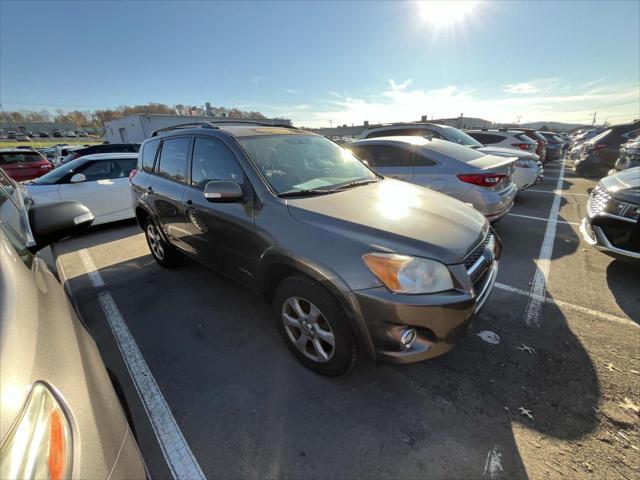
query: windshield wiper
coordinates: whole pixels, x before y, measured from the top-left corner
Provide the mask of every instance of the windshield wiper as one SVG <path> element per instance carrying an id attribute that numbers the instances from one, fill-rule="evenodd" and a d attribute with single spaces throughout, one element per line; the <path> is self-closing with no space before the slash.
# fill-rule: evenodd
<path id="1" fill-rule="evenodd" d="M 378 182 L 381 178 L 378 178 L 374 179 L 368 179 L 353 181 L 343 184 L 337 186 L 331 189 L 331 191 L 335 191 L 367 184 L 372 183 Z"/>
<path id="2" fill-rule="evenodd" d="M 281 193 L 277 195 L 282 198 L 291 197 L 299 197 L 319 195 L 333 193 L 333 190 L 317 189 L 303 189 L 301 190 L 290 190 Z"/>

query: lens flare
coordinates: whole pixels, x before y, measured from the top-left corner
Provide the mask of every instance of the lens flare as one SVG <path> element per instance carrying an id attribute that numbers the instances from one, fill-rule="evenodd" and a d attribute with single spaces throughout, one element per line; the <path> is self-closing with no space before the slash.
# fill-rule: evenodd
<path id="1" fill-rule="evenodd" d="M 418 2 L 418 7 L 420 18 L 425 22 L 436 28 L 442 28 L 449 27 L 464 21 L 466 17 L 470 16 L 476 8 L 480 2 L 476 0 L 430 0 Z"/>

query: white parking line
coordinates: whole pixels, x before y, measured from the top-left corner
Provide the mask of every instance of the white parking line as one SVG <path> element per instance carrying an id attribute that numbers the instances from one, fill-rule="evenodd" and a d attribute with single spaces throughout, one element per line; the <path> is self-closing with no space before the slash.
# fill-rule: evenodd
<path id="1" fill-rule="evenodd" d="M 528 302 L 525 311 L 525 320 L 528 325 L 540 326 L 540 315 L 546 292 L 546 286 L 550 268 L 550 260 L 552 255 L 558 221 L 557 220 L 562 196 L 556 193 L 549 213 L 548 220 L 543 241 L 536 264 L 537 266 L 532 285 Z M 563 161 L 555 190 L 560 190 L 564 179 L 564 163 Z"/>
<path id="2" fill-rule="evenodd" d="M 108 290 L 103 290 L 98 296 L 101 307 L 106 317 L 117 344 L 146 412 L 165 459 L 174 479 L 192 479 L 197 480 L 206 478 L 184 437 L 159 387 L 126 324 L 112 296 Z M 104 287 L 105 283 L 97 270 L 88 250 L 84 249 L 79 252 L 81 260 L 91 282 L 94 287 Z"/>
<path id="3" fill-rule="evenodd" d="M 545 218 L 525 215 L 512 213 L 509 213 L 506 215 L 515 217 L 528 219 L 541 221 L 548 222 L 552 222 L 566 224 L 570 225 L 579 226 L 579 223 L 575 222 L 571 222 L 562 220 L 553 220 L 549 218 Z"/>
<path id="4" fill-rule="evenodd" d="M 89 253 L 87 249 L 83 249 L 78 252 L 82 263 L 89 277 L 91 283 L 93 287 L 99 288 L 105 286 L 104 282 L 95 265 L 92 258 Z"/>
<path id="5" fill-rule="evenodd" d="M 640 327 L 640 325 L 630 319 L 602 312 L 578 305 L 544 296 L 539 298 L 540 301 L 545 303 L 552 304 L 565 308 L 576 310 L 587 315 L 586 319 L 596 318 L 633 327 Z M 497 282 L 493 285 L 499 289 L 520 295 L 528 297 L 532 295 L 529 291 L 524 290 Z"/>
<path id="6" fill-rule="evenodd" d="M 549 193 L 565 195 L 584 196 L 589 196 L 589 194 L 585 193 L 577 193 L 569 192 L 561 190 L 551 190 L 553 191 L 547 190 L 525 189 L 527 190 L 523 190 L 524 192 L 543 193 Z"/>

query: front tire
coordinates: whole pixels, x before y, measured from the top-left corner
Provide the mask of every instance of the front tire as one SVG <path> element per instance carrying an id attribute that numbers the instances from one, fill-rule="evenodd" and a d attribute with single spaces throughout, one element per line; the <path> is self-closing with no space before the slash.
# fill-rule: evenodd
<path id="1" fill-rule="evenodd" d="M 145 235 L 149 248 L 154 259 L 159 265 L 165 268 L 175 268 L 179 254 L 175 248 L 167 242 L 160 233 L 159 229 L 153 221 L 149 219 L 144 224 L 144 229 Z"/>
<path id="2" fill-rule="evenodd" d="M 332 294 L 319 284 L 309 278 L 299 275 L 294 275 L 282 281 L 274 294 L 273 313 L 278 330 L 290 350 L 303 365 L 317 373 L 328 376 L 340 376 L 350 370 L 357 357 L 355 342 L 344 311 Z"/>

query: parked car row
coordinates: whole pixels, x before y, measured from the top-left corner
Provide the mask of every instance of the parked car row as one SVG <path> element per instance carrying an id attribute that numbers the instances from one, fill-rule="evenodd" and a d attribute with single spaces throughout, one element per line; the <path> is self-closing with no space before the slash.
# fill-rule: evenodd
<path id="1" fill-rule="evenodd" d="M 621 146 L 640 135 L 640 120 L 633 123 L 612 126 L 597 133 L 590 138 L 583 141 L 574 146 L 572 150 L 572 154 L 575 158 L 574 165 L 575 172 L 584 176 L 596 177 L 601 177 L 606 174 L 615 167 L 616 162 L 620 157 Z"/>
<path id="2" fill-rule="evenodd" d="M 73 138 L 78 137 L 89 137 L 90 135 L 88 131 L 84 130 L 75 130 L 77 131 L 70 130 L 68 131 L 56 130 L 50 131 L 40 131 L 36 132 L 30 131 L 9 131 L 3 134 L 3 137 L 7 139 L 21 141 L 31 141 L 31 139 L 40 138 L 48 138 L 55 137 L 60 138 L 65 137 L 69 137 Z"/>

